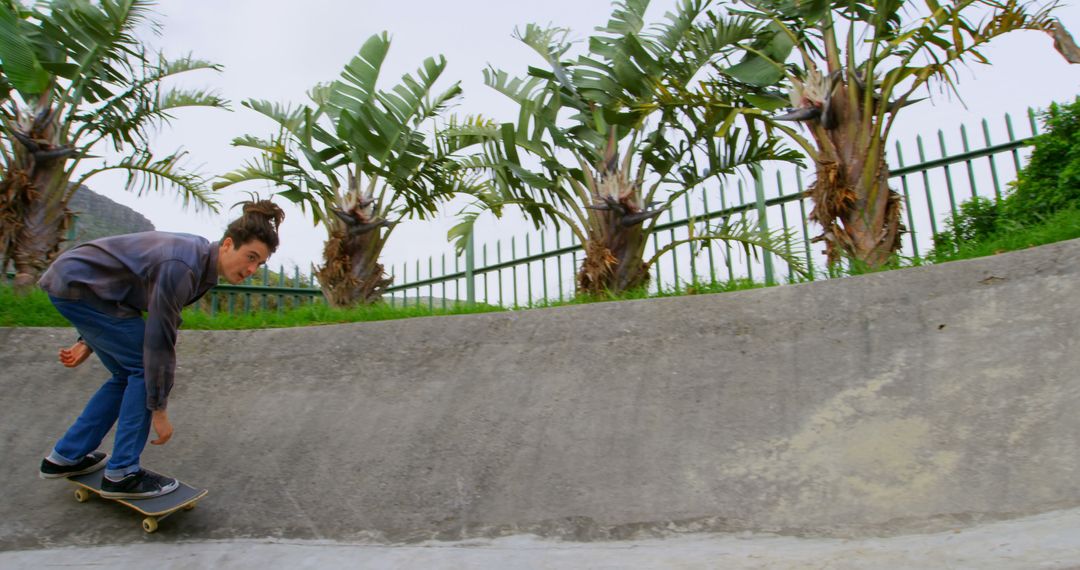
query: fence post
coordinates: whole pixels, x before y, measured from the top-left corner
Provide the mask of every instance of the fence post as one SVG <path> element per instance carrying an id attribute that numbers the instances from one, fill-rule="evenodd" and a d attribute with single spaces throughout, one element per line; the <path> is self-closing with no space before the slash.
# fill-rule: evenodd
<path id="1" fill-rule="evenodd" d="M 764 186 L 761 165 L 754 165 L 752 168 L 756 200 L 756 205 L 759 221 L 759 229 L 763 240 L 767 240 L 769 233 L 766 217 L 766 206 Z M 775 285 L 773 266 L 773 262 L 771 252 L 762 247 L 765 278 L 766 285 Z"/>
<path id="2" fill-rule="evenodd" d="M 66 238 L 70 242 L 74 242 L 77 237 L 77 228 L 78 220 L 79 216 L 76 214 L 72 214 L 71 219 Z"/>
<path id="3" fill-rule="evenodd" d="M 466 266 L 465 271 L 466 289 L 466 300 L 468 305 L 471 306 L 475 304 L 475 294 L 474 255 L 475 251 L 474 240 L 474 233 L 470 231 L 466 247 Z"/>

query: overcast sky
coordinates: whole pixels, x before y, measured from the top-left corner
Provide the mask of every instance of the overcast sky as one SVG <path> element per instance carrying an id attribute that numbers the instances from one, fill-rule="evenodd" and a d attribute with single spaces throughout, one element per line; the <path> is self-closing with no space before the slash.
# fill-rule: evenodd
<path id="1" fill-rule="evenodd" d="M 368 37 L 383 30 L 390 32 L 392 43 L 382 77 L 395 84 L 403 72 L 412 72 L 425 57 L 441 54 L 449 61 L 440 88 L 460 79 L 465 93 L 455 112 L 512 121 L 515 112 L 506 98 L 483 86 L 481 72 L 488 65 L 522 76 L 528 65 L 540 65 L 534 53 L 511 37 L 514 28 L 529 23 L 552 23 L 572 29 L 574 38 L 585 38 L 595 26 L 604 24 L 612 6 L 605 0 L 458 0 L 450 3 L 425 0 L 374 1 L 370 0 L 160 0 L 158 7 L 163 34 L 152 41 L 173 57 L 189 52 L 223 65 L 225 72 L 190 74 L 184 81 L 184 86 L 215 88 L 233 103 L 234 112 L 197 109 L 185 110 L 155 138 L 157 152 L 164 153 L 181 146 L 189 151 L 191 164 L 212 175 L 238 168 L 252 153 L 231 147 L 231 138 L 244 134 L 266 135 L 272 130 L 269 121 L 238 104 L 247 97 L 294 103 L 307 102 L 306 92 L 314 84 L 334 79 Z M 935 92 L 935 98 L 904 111 L 894 133 L 902 142 L 913 141 L 916 134 L 932 137 L 939 127 L 953 133 L 963 122 L 977 134 L 978 120 L 986 116 L 998 123 L 1004 113 L 1022 114 L 1027 107 L 1043 108 L 1053 101 L 1070 100 L 1080 92 L 1080 66 L 1069 67 L 1053 48 L 1049 37 L 1039 32 L 1021 32 L 1005 37 L 984 51 L 993 64 L 961 68 L 959 89 L 967 108 L 953 97 Z M 236 212 L 227 206 L 244 199 L 245 191 L 269 192 L 258 184 L 241 185 L 219 196 L 225 207 L 220 214 L 181 210 L 179 200 L 172 194 L 137 197 L 122 190 L 122 179 L 100 176 L 90 181 L 91 188 L 144 214 L 159 230 L 191 232 L 216 240 Z M 456 208 L 433 222 L 410 222 L 397 227 L 384 254 L 386 261 L 394 264 L 449 251 L 445 236 Z M 320 261 L 325 233 L 296 209 L 286 205 L 287 217 L 282 234 L 282 244 L 270 266 L 299 264 L 303 270 Z M 522 234 L 527 226 L 514 217 L 506 222 L 487 221 L 478 225 L 478 234 L 491 239 Z M 1080 39 L 1080 7 L 1066 6 L 1058 12 L 1060 20 Z M 654 0 L 648 21 L 653 22 L 674 5 L 673 0 Z"/>

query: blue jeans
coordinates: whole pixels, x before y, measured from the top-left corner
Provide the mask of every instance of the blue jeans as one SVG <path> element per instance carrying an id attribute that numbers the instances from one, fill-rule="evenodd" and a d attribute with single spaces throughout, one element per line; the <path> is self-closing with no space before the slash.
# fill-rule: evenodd
<path id="1" fill-rule="evenodd" d="M 49 459 L 59 464 L 75 464 L 87 454 L 97 449 L 115 423 L 117 427 L 112 454 L 106 466 L 105 476 L 115 480 L 140 469 L 139 459 L 148 438 L 152 413 L 147 407 L 143 356 L 144 322 L 141 317 L 121 318 L 108 315 L 76 300 L 61 299 L 50 296 L 50 300 L 61 314 L 72 323 L 112 376 L 88 402 L 83 412 L 57 443 Z"/>

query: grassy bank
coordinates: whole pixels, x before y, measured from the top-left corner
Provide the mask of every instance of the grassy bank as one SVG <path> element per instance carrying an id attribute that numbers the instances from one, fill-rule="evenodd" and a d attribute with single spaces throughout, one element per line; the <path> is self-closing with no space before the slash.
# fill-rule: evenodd
<path id="1" fill-rule="evenodd" d="M 227 330 L 292 327 L 492 312 L 512 310 L 495 306 L 480 304 L 471 307 L 461 304 L 444 309 L 421 306 L 393 306 L 386 304 L 338 310 L 318 303 L 291 309 L 278 313 L 273 311 L 231 315 L 220 313 L 212 317 L 206 313 L 185 309 L 183 328 L 190 330 Z M 993 235 L 988 239 L 961 245 L 953 254 L 936 256 L 933 263 L 975 258 L 1072 239 L 1080 238 L 1080 209 L 1069 209 L 1054 214 L 1039 224 Z M 16 297 L 9 286 L 0 284 L 0 327 L 65 327 L 70 325 L 55 309 L 43 292 L 36 290 L 26 297 Z M 732 282 L 683 284 L 677 290 L 672 288 L 658 293 L 641 290 L 614 297 L 594 296 L 579 296 L 569 300 L 544 301 L 512 309 L 520 310 L 650 298 L 719 293 L 765 287 L 762 283 L 740 279 Z M 930 261 L 916 260 L 912 264 L 924 265 Z"/>
<path id="2" fill-rule="evenodd" d="M 183 328 L 191 330 L 222 330 L 289 327 L 356 322 L 389 320 L 433 316 L 480 313 L 505 310 L 499 307 L 480 304 L 470 307 L 463 305 L 446 309 L 411 306 L 405 307 L 393 307 L 385 304 L 347 309 L 338 309 L 319 304 L 314 304 L 286 310 L 279 314 L 275 311 L 232 314 L 220 313 L 212 317 L 205 312 L 197 312 L 189 308 L 183 312 Z M 71 325 L 55 309 L 44 292 L 35 290 L 25 297 L 16 297 L 9 286 L 0 284 L 0 327 L 65 327 Z"/>
<path id="3" fill-rule="evenodd" d="M 982 257 L 1010 251 L 1014 251 L 1057 242 L 1080 238 L 1080 208 L 1074 208 L 1056 212 L 1037 224 L 1008 231 L 1000 231 L 978 241 L 962 243 L 954 253 L 936 255 L 933 261 L 937 263 Z"/>

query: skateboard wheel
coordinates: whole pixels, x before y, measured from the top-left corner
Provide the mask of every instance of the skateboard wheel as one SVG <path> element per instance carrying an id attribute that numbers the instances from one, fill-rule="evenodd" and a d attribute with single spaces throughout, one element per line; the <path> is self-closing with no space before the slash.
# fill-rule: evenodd
<path id="1" fill-rule="evenodd" d="M 184 506 L 182 510 L 187 511 L 193 510 L 196 506 L 196 504 L 192 503 L 194 504 L 191 504 Z"/>
<path id="2" fill-rule="evenodd" d="M 148 517 L 142 520 L 142 527 L 145 532 L 150 533 L 154 533 L 158 528 L 158 523 L 156 518 L 152 517 Z"/>
<path id="3" fill-rule="evenodd" d="M 76 501 L 82 503 L 87 502 L 90 498 L 90 493 L 86 490 L 81 488 L 77 488 L 74 493 Z"/>

